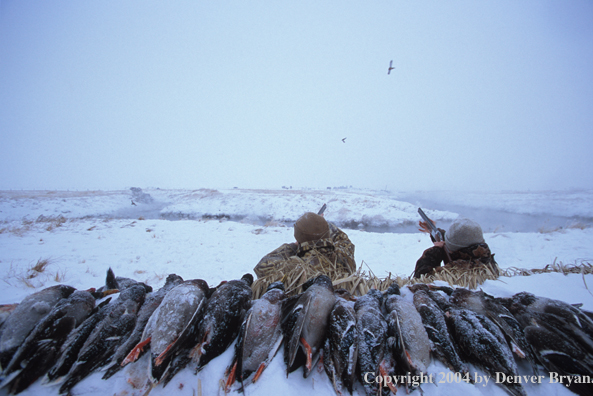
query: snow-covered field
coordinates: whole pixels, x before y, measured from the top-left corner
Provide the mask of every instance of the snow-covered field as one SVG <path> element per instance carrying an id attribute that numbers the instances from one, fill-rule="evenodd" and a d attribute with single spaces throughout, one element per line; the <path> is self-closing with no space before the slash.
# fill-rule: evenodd
<path id="1" fill-rule="evenodd" d="M 593 263 L 593 191 L 476 193 L 396 193 L 355 190 L 172 190 L 146 189 L 142 191 L 2 191 L 0 197 L 0 304 L 20 302 L 24 297 L 43 288 L 62 282 L 80 288 L 100 287 L 104 282 L 106 270 L 111 267 L 118 276 L 135 278 L 157 288 L 163 285 L 166 275 L 174 272 L 185 279 L 202 278 L 213 286 L 224 280 L 237 279 L 252 269 L 262 256 L 282 244 L 293 240 L 291 224 L 305 211 L 315 211 L 324 203 L 328 204 L 326 218 L 344 228 L 356 247 L 356 263 L 380 277 L 392 274 L 408 276 L 425 248 L 430 246 L 429 237 L 414 230 L 419 205 L 443 228 L 460 214 L 480 221 L 486 233 L 485 237 L 501 268 L 540 268 L 553 263 L 574 264 Z M 499 296 L 508 296 L 522 290 L 572 303 L 582 303 L 585 309 L 593 310 L 592 275 L 550 273 L 525 277 L 502 278 L 486 282 L 482 287 L 486 292 Z M 256 395 L 272 394 L 299 395 L 306 393 L 333 395 L 334 391 L 322 370 L 305 380 L 298 370 L 286 378 L 281 351 L 258 383 L 249 386 L 245 393 Z M 156 387 L 150 395 L 199 395 L 223 394 L 218 384 L 233 353 L 230 349 L 195 376 L 190 368 L 180 372 L 166 388 Z M 145 361 L 140 360 L 105 382 L 97 372 L 73 388 L 73 395 L 136 395 L 144 393 L 135 387 L 143 377 Z M 421 386 L 426 395 L 505 395 L 504 390 L 490 382 L 487 386 L 445 382 Z M 560 384 L 550 384 L 547 377 L 542 384 L 525 385 L 528 395 L 573 394 Z M 57 388 L 44 387 L 37 382 L 22 394 L 29 395 L 57 395 Z M 449 371 L 435 360 L 428 370 L 438 380 Z M 41 274 L 32 269 L 39 260 L 48 263 Z M 364 394 L 360 386 L 356 394 Z"/>

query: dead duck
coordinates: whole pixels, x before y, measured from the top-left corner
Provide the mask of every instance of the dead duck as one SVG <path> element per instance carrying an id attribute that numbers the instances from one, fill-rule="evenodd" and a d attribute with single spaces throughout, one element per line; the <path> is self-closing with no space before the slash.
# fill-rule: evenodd
<path id="1" fill-rule="evenodd" d="M 424 327 L 431 342 L 431 351 L 437 358 L 453 371 L 466 375 L 470 372 L 466 363 L 462 360 L 450 335 L 446 324 L 444 312 L 439 307 L 435 301 L 430 297 L 427 290 L 418 290 L 414 293 L 413 302 L 415 307 L 421 317 Z"/>
<path id="2" fill-rule="evenodd" d="M 112 298 L 110 297 L 97 305 L 89 317 L 79 326 L 71 332 L 61 347 L 57 360 L 53 366 L 47 373 L 43 381 L 45 385 L 57 384 L 63 382 L 66 376 L 76 361 L 80 352 L 90 335 L 96 328 L 98 324 L 108 316 L 117 304 L 110 304 Z M 98 289 L 100 290 L 89 289 L 96 299 L 101 299 L 109 295 L 114 294 L 120 291 L 118 287 L 123 291 L 126 285 L 139 284 L 147 291 L 151 290 L 151 287 L 135 281 L 120 285 L 115 282 L 115 277 L 112 270 L 109 268 L 106 280 L 106 285 Z"/>
<path id="3" fill-rule="evenodd" d="M 588 376 L 593 370 L 593 357 L 585 347 L 568 333 L 561 331 L 553 324 L 556 320 L 543 315 L 535 315 L 526 311 L 525 306 L 513 307 L 520 321 L 526 324 L 524 331 L 527 340 L 535 352 L 537 359 L 548 372 L 560 375 L 573 377 L 573 381 L 570 386 L 570 390 L 580 395 L 593 395 L 593 384 L 579 383 L 576 379 L 583 376 Z"/>
<path id="4" fill-rule="evenodd" d="M 251 286 L 254 277 L 250 274 L 246 274 L 239 280 L 224 281 L 214 289 L 209 289 L 208 293 L 212 293 L 204 305 L 203 313 L 200 319 L 187 326 L 176 341 L 158 359 L 170 359 L 170 366 L 162 380 L 164 386 L 182 369 L 193 360 L 196 373 L 202 369 L 208 362 L 221 354 L 227 349 L 237 336 L 242 322 L 251 300 Z"/>
<path id="5" fill-rule="evenodd" d="M 227 371 L 228 375 L 226 385 L 227 391 L 236 378 L 241 382 L 241 390 L 246 383 L 256 382 L 277 352 L 283 340 L 281 325 L 281 306 L 285 296 L 283 282 L 275 282 L 270 285 L 263 296 L 253 302 L 241 327 L 236 345 L 233 361 Z"/>
<path id="6" fill-rule="evenodd" d="M 445 315 L 453 337 L 465 357 L 473 364 L 481 368 L 493 377 L 498 373 L 502 373 L 509 378 L 517 376 L 517 367 L 511 351 L 500 328 L 485 316 L 471 310 L 452 306 L 448 310 Z M 516 396 L 525 396 L 525 391 L 520 383 L 501 383 L 500 385 L 510 394 Z"/>
<path id="7" fill-rule="evenodd" d="M 141 340 L 132 350 L 121 364 L 123 366 L 138 359 L 140 355 L 150 348 L 151 356 L 148 371 L 149 380 L 153 385 L 158 383 L 169 368 L 173 355 L 175 345 L 179 342 L 184 331 L 186 332 L 193 328 L 200 319 L 208 297 L 209 288 L 206 281 L 199 279 L 185 281 L 171 289 L 165 296 L 163 300 L 150 317 L 145 327 Z"/>
<path id="8" fill-rule="evenodd" d="M 390 356 L 387 346 L 388 326 L 381 311 L 382 301 L 383 296 L 377 289 L 371 289 L 363 296 L 357 298 L 354 308 L 356 315 L 357 349 L 357 364 L 360 380 L 368 396 L 379 394 L 379 383 L 370 383 L 364 380 L 367 373 L 373 373 L 372 378 L 380 375 L 383 376 L 391 375 L 388 360 Z M 395 394 L 395 387 L 393 391 Z"/>
<path id="9" fill-rule="evenodd" d="M 73 287 L 65 285 L 56 285 L 32 294 L 24 298 L 22 302 L 18 305 L 7 319 L 3 327 L 2 336 L 0 340 L 0 365 L 3 369 L 8 365 L 14 354 L 39 321 L 50 312 L 53 307 L 61 300 L 70 296 L 76 289 Z"/>
<path id="10" fill-rule="evenodd" d="M 75 291 L 67 298 L 60 300 L 52 309 L 36 326 L 18 349 L 4 371 L 4 375 L 9 375 L 1 385 L 8 387 L 9 393 L 16 394 L 21 392 L 43 375 L 50 368 L 58 354 L 61 346 L 71 331 L 83 322 L 92 311 L 95 305 L 95 297 L 88 291 Z"/>
<path id="11" fill-rule="evenodd" d="M 171 274 L 166 278 L 165 285 L 158 290 L 147 295 L 144 303 L 138 313 L 135 326 L 129 336 L 118 348 L 111 359 L 111 363 L 105 368 L 106 372 L 102 379 L 108 379 L 122 368 L 121 364 L 135 346 L 141 341 L 143 333 L 147 323 L 151 316 L 163 300 L 166 294 L 176 286 L 182 283 L 183 279 L 179 276 L 175 274 Z"/>
<path id="12" fill-rule="evenodd" d="M 97 325 L 110 311 L 113 307 L 110 303 L 111 297 L 99 303 L 84 322 L 70 333 L 60 349 L 59 356 L 57 360 L 47 373 L 43 381 L 46 385 L 58 383 L 62 382 L 65 377 L 68 373 L 75 362 L 81 349 L 88 338 Z"/>
<path id="13" fill-rule="evenodd" d="M 429 286 L 429 295 L 445 313 L 445 317 L 452 337 L 459 349 L 461 355 L 469 362 L 482 369 L 492 376 L 497 372 L 510 376 L 517 375 L 517 366 L 513 357 L 513 353 L 507 342 L 504 334 L 500 327 L 486 316 L 466 308 L 462 308 L 454 303 L 453 295 L 456 289 L 446 286 Z M 510 394 L 515 396 L 526 395 L 521 384 L 511 384 L 501 383 L 500 385 Z M 465 304 L 476 309 L 481 305 L 473 297 Z M 455 300 L 460 302 L 464 299 L 459 296 Z"/>
<path id="14" fill-rule="evenodd" d="M 539 298 L 529 293 L 519 293 L 509 299 L 498 299 L 506 305 L 522 326 L 527 341 L 532 348 L 538 361 L 548 372 L 575 378 L 589 375 L 593 370 L 593 355 L 590 350 L 590 340 L 586 332 L 587 320 L 582 317 L 579 309 L 563 302 L 544 298 L 537 302 Z M 569 389 L 580 395 L 588 395 L 593 394 L 593 385 L 573 381 Z"/>
<path id="15" fill-rule="evenodd" d="M 246 274 L 239 280 L 232 280 L 223 284 L 211 295 L 206 304 L 203 318 L 198 324 L 196 336 L 197 343 L 191 350 L 189 355 L 196 364 L 196 372 L 201 370 L 207 363 L 224 352 L 237 337 L 239 329 L 247 311 L 250 307 L 252 294 L 251 287 L 254 277 L 250 274 Z"/>
<path id="16" fill-rule="evenodd" d="M 323 361 L 325 370 L 332 383 L 337 394 L 341 394 L 343 385 L 352 394 L 356 371 L 356 367 L 358 352 L 358 334 L 356 328 L 356 313 L 354 309 L 355 298 L 349 292 L 344 289 L 337 289 L 335 292 L 337 298 L 329 317 L 328 332 L 323 354 L 324 358 Z"/>
<path id="17" fill-rule="evenodd" d="M 57 344 L 64 341 L 65 336 L 72 326 L 72 321 L 67 319 L 54 321 L 47 327 L 44 335 L 48 338 L 47 342 L 43 342 L 38 345 L 36 350 L 34 351 L 26 365 L 23 369 L 12 372 L 10 376 L 3 381 L 2 386 L 8 388 L 8 394 L 17 394 L 21 392 L 38 379 L 53 362 L 53 359 L 57 356 L 58 350 Z"/>
<path id="18" fill-rule="evenodd" d="M 119 344 L 119 340 L 132 330 L 135 324 L 137 312 L 144 301 L 148 289 L 142 284 L 137 283 L 121 291 L 117 300 L 111 304 L 111 308 L 107 315 L 98 323 L 84 343 L 73 366 L 68 373 L 58 392 L 63 394 L 68 392 L 79 382 L 87 376 L 94 370 L 106 364 L 109 358 Z"/>
<path id="19" fill-rule="evenodd" d="M 418 375 L 421 373 L 425 373 L 430 362 L 431 345 L 420 315 L 412 303 L 404 298 L 400 293 L 399 288 L 395 282 L 389 288 L 386 293 L 384 306 L 389 329 L 390 340 L 389 344 L 392 350 L 398 366 L 404 374 Z M 409 387 L 410 383 L 405 385 Z"/>
<path id="20" fill-rule="evenodd" d="M 576 343 L 570 339 L 565 337 L 542 326 L 528 326 L 525 330 L 527 340 L 534 349 L 541 364 L 551 373 L 556 373 L 562 376 L 569 376 L 574 379 L 569 388 L 572 391 L 580 395 L 585 396 L 593 394 L 593 384 L 589 383 L 579 383 L 578 378 L 589 376 L 593 370 L 593 359 Z"/>
<path id="21" fill-rule="evenodd" d="M 579 342 L 589 353 L 593 353 L 593 320 L 584 312 L 580 309 L 563 301 L 536 296 L 530 293 L 524 292 L 520 292 L 511 297 L 510 301 L 498 300 L 507 305 L 512 304 L 525 307 L 532 315 L 537 315 L 543 320 L 544 316 L 549 324 L 554 326 L 563 333 L 567 334 Z"/>
<path id="22" fill-rule="evenodd" d="M 473 291 L 463 288 L 457 288 L 451 294 L 451 302 L 459 307 L 469 309 L 479 314 L 487 317 L 500 328 L 504 335 L 506 340 L 514 355 L 520 359 L 526 359 L 531 365 L 535 374 L 539 375 L 535 362 L 535 358 L 532 351 L 527 342 L 521 326 L 517 320 L 509 310 L 492 296 L 487 294 L 482 291 Z"/>
<path id="23" fill-rule="evenodd" d="M 319 357 L 324 344 L 330 313 L 336 299 L 330 278 L 325 275 L 320 275 L 309 281 L 306 290 L 283 307 L 283 329 L 285 336 L 285 359 L 287 366 L 287 374 L 295 370 L 302 365 L 305 364 L 304 377 L 308 377 Z M 302 358 L 296 358 L 300 354 Z"/>

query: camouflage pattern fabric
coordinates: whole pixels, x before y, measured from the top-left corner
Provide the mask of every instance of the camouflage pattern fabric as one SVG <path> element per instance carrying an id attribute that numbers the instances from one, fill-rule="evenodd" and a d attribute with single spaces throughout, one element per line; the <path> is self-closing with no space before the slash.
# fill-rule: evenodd
<path id="1" fill-rule="evenodd" d="M 336 266 L 342 268 L 345 272 L 352 273 L 356 271 L 356 265 L 354 259 L 354 246 L 349 239 L 347 235 L 332 223 L 328 223 L 330 227 L 330 238 L 321 239 L 316 241 L 304 242 L 299 247 L 296 243 L 284 244 L 268 254 L 261 259 L 254 269 L 255 274 L 260 278 L 264 277 L 281 270 L 284 273 L 300 266 L 310 266 L 314 268 L 319 267 L 321 262 L 328 260 Z"/>
<path id="2" fill-rule="evenodd" d="M 447 269 L 454 268 L 458 270 L 469 270 L 481 266 L 487 267 L 498 277 L 500 273 L 499 268 L 487 244 L 485 243 L 479 243 L 458 250 L 450 253 L 451 261 L 448 260 L 446 253 L 444 249 L 436 246 L 426 249 L 423 254 L 417 262 L 413 276 L 418 279 L 423 275 L 429 275 Z M 441 261 L 446 265 L 441 268 Z M 444 236 L 445 231 L 441 230 Z"/>
<path id="3" fill-rule="evenodd" d="M 335 254 L 337 255 L 337 262 L 340 264 L 351 273 L 356 271 L 356 264 L 354 258 L 355 247 L 349 239 L 347 235 L 332 223 L 328 222 L 330 229 L 331 238 L 333 242 Z"/>
<path id="4" fill-rule="evenodd" d="M 282 245 L 278 248 L 269 253 L 261 259 L 254 269 L 254 271 L 258 278 L 265 276 L 274 270 L 279 264 L 281 262 L 289 260 L 289 258 L 296 255 L 297 250 L 298 246 L 297 243 L 288 243 Z"/>

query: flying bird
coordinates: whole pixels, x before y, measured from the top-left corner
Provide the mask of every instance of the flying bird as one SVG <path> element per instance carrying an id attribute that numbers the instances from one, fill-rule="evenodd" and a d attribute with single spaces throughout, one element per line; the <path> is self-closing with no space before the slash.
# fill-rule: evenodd
<path id="1" fill-rule="evenodd" d="M 392 66 L 393 60 L 391 60 L 390 63 L 388 70 L 388 75 L 390 74 L 391 70 L 392 70 L 396 68 Z"/>
<path id="2" fill-rule="evenodd" d="M 342 139 L 342 142 L 345 143 L 346 137 Z"/>

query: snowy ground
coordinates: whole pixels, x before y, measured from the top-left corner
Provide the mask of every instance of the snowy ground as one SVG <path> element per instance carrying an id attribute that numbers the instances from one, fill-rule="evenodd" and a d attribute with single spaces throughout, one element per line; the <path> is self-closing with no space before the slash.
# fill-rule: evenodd
<path id="1" fill-rule="evenodd" d="M 328 204 L 326 218 L 343 227 L 356 247 L 356 262 L 381 277 L 391 274 L 409 276 L 421 252 L 430 245 L 428 237 L 414 230 L 419 205 L 443 228 L 460 214 L 478 220 L 486 232 L 485 237 L 501 268 L 541 268 L 554 262 L 568 264 L 593 263 L 593 191 L 564 192 L 451 193 L 395 193 L 354 190 L 170 190 L 146 189 L 144 194 L 127 191 L 46 192 L 0 191 L 0 277 L 3 281 L 0 304 L 20 302 L 26 295 L 61 282 L 81 289 L 103 285 L 107 268 L 112 267 L 117 275 L 141 280 L 158 289 L 168 273 L 176 273 L 185 279 L 202 278 L 213 286 L 223 280 L 236 279 L 253 268 L 262 256 L 293 238 L 291 225 L 304 211 L 315 211 L 324 203 Z M 499 297 L 525 291 L 574 303 L 581 302 L 586 309 L 593 310 L 593 297 L 587 285 L 593 286 L 593 275 L 564 275 L 555 273 L 502 279 L 485 282 L 482 289 Z M 335 394 L 324 372 L 319 372 L 304 380 L 298 371 L 286 378 L 282 356 L 277 356 L 258 383 L 247 388 L 247 394 L 268 394 L 301 395 L 305 392 L 327 395 Z M 178 394 L 182 395 L 219 394 L 219 382 L 231 357 L 230 350 L 210 363 L 197 377 L 189 368 L 179 373 L 166 388 L 156 387 L 150 395 Z M 73 389 L 73 395 L 138 395 L 144 392 L 133 387 L 143 379 L 142 360 L 107 381 L 100 380 L 100 374 L 94 374 Z M 451 383 L 445 382 L 421 386 L 426 395 L 451 395 L 463 392 L 469 395 L 505 395 L 504 390 L 490 382 L 487 386 Z M 550 383 L 547 377 L 542 384 L 525 386 L 529 395 L 573 394 L 562 385 Z M 29 395 L 57 395 L 57 388 L 43 387 L 38 382 L 22 394 Z M 429 370 L 438 381 L 449 371 L 434 361 Z M 31 269 L 40 259 L 49 263 L 41 274 Z M 360 387 L 356 394 L 365 394 Z"/>

